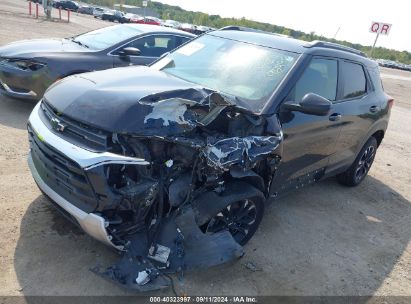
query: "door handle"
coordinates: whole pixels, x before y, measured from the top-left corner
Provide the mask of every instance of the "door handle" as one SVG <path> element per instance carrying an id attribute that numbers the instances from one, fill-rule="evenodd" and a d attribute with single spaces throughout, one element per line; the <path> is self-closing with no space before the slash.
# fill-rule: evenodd
<path id="1" fill-rule="evenodd" d="M 370 107 L 369 110 L 371 113 L 374 113 L 380 110 L 380 107 L 379 107 L 375 105 L 374 105 Z"/>
<path id="2" fill-rule="evenodd" d="M 330 115 L 329 118 L 330 121 L 337 121 L 341 119 L 342 117 L 343 116 L 339 113 L 334 113 Z"/>

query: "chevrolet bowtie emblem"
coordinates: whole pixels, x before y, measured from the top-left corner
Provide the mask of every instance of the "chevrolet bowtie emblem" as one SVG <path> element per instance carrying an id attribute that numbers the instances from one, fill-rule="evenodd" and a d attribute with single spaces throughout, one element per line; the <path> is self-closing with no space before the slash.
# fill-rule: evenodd
<path id="1" fill-rule="evenodd" d="M 60 122 L 60 120 L 56 118 L 52 118 L 51 120 L 51 124 L 53 128 L 54 129 L 59 132 L 63 132 L 66 126 Z"/>

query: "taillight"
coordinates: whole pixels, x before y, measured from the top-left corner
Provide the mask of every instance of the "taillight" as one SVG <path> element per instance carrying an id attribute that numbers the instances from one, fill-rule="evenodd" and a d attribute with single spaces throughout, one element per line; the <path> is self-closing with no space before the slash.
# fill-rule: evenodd
<path id="1" fill-rule="evenodd" d="M 388 100 L 388 107 L 391 108 L 392 108 L 392 107 L 394 104 L 394 100 L 395 99 L 391 98 Z"/>

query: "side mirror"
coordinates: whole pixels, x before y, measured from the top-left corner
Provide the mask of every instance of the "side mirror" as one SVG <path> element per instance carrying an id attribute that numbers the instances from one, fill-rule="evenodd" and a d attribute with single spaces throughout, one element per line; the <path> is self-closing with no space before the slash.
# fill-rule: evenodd
<path id="1" fill-rule="evenodd" d="M 319 95 L 312 93 L 307 93 L 299 104 L 296 104 L 292 102 L 286 102 L 281 105 L 282 110 L 299 112 L 312 115 L 322 116 L 326 116 L 329 112 L 331 108 L 331 102 L 327 99 Z"/>
<path id="2" fill-rule="evenodd" d="M 138 56 L 142 53 L 141 52 L 138 48 L 132 47 L 127 47 L 123 49 L 119 52 L 120 57 L 121 56 Z"/>

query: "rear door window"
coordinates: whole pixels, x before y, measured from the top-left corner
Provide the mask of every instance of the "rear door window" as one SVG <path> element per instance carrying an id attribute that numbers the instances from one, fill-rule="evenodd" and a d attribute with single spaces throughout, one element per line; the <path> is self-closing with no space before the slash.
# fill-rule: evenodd
<path id="1" fill-rule="evenodd" d="M 185 43 L 189 40 L 190 40 L 189 38 L 180 36 L 175 36 L 175 47 L 177 47 Z"/>
<path id="2" fill-rule="evenodd" d="M 335 101 L 337 93 L 338 71 L 338 60 L 318 58 L 311 59 L 309 66 L 305 70 L 289 95 L 288 100 L 292 100 L 296 102 L 301 102 L 303 97 L 308 93 L 314 93 L 323 97 L 331 101 Z"/>
<path id="3" fill-rule="evenodd" d="M 341 64 L 342 86 L 342 94 L 341 99 L 348 99 L 363 96 L 367 91 L 367 82 L 365 74 L 362 65 L 350 62 L 342 61 Z"/>

